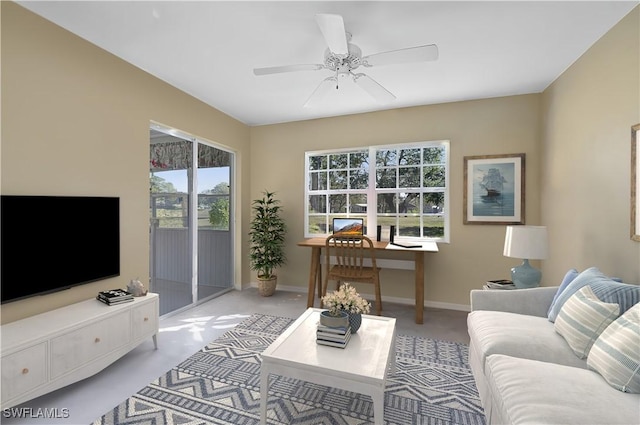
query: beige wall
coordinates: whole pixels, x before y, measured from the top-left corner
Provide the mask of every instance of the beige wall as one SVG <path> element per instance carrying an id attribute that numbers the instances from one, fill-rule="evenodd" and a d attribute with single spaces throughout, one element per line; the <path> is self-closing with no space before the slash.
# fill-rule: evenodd
<path id="1" fill-rule="evenodd" d="M 602 38 L 544 92 L 542 99 L 543 112 L 542 141 L 542 219 L 549 229 L 551 252 L 551 258 L 544 262 L 543 273 L 557 280 L 570 268 L 584 269 L 591 266 L 598 266 L 604 273 L 622 278 L 627 283 L 640 283 L 640 243 L 630 240 L 630 148 L 631 126 L 640 122 L 640 8 L 636 8 Z"/>
<path id="2" fill-rule="evenodd" d="M 304 151 L 409 142 L 449 139 L 451 148 L 450 176 L 451 244 L 439 244 L 440 252 L 425 254 L 425 299 L 428 305 L 457 308 L 469 305 L 469 289 L 480 288 L 487 279 L 509 278 L 509 269 L 521 261 L 502 257 L 505 225 L 463 225 L 463 157 L 469 155 L 526 153 L 526 217 L 529 224 L 540 224 L 539 179 L 539 113 L 540 109 L 539 94 L 510 97 L 391 110 L 380 112 L 251 128 L 252 149 L 251 162 L 251 195 L 256 198 L 264 188 L 276 192 L 282 201 L 289 229 L 286 252 L 289 259 L 288 265 L 279 271 L 279 285 L 306 287 L 309 271 L 310 253 L 308 248 L 297 247 L 296 243 L 303 239 L 304 185 Z M 412 272 L 382 270 L 382 295 L 402 300 L 413 300 Z M 363 293 L 371 293 L 371 288 L 361 287 Z M 395 258 L 408 259 L 398 254 Z"/>
<path id="3" fill-rule="evenodd" d="M 630 126 L 640 122 L 640 8 L 636 8 L 587 52 L 542 94 L 436 105 L 262 127 L 252 128 L 252 167 L 270 165 L 272 171 L 251 174 L 251 196 L 256 197 L 262 189 L 276 190 L 283 202 L 290 227 L 287 250 L 289 265 L 280 271 L 281 283 L 290 286 L 306 286 L 310 253 L 295 245 L 303 236 L 303 194 L 304 168 L 302 163 L 304 151 L 426 140 L 450 139 L 451 143 L 451 244 L 440 244 L 440 253 L 426 254 L 425 299 L 427 305 L 457 308 L 468 304 L 468 292 L 488 279 L 508 277 L 508 269 L 520 262 L 502 257 L 504 225 L 462 225 L 462 166 L 463 156 L 526 152 L 526 223 L 549 225 L 551 257 L 542 263 L 544 286 L 558 285 L 568 268 L 600 267 L 604 272 L 634 283 L 640 282 L 640 245 L 629 240 Z M 411 300 L 413 287 L 410 272 L 383 271 L 383 295 Z"/>
<path id="4" fill-rule="evenodd" d="M 2 321 L 6 322 L 93 297 L 100 290 L 126 286 L 130 279 L 138 277 L 144 282 L 148 282 L 149 246 L 148 237 L 149 155 L 149 123 L 153 120 L 228 147 L 238 152 L 239 182 L 238 186 L 242 209 L 247 210 L 248 190 L 248 168 L 243 166 L 249 154 L 249 132 L 246 126 L 87 42 L 10 2 L 1 2 L 2 60 L 2 126 L 1 189 L 3 194 L 52 194 L 117 196 L 121 198 L 121 276 L 54 294 L 2 305 Z M 23 284 L 29 285 L 29 267 L 37 267 L 38 258 L 27 259 Z M 249 280 L 249 275 L 237 279 Z"/>
<path id="5" fill-rule="evenodd" d="M 632 283 L 640 281 L 640 244 L 629 241 L 629 126 L 640 122 L 639 19 L 638 7 L 579 60 L 544 93 L 401 109 L 367 114 L 250 128 L 10 2 L 0 2 L 2 47 L 1 188 L 2 194 L 92 194 L 122 197 L 122 276 L 55 294 L 2 305 L 3 323 L 95 296 L 96 291 L 126 284 L 132 276 L 148 280 L 148 127 L 150 119 L 237 150 L 239 206 L 238 280 L 245 285 L 256 278 L 249 268 L 246 230 L 250 212 L 249 203 L 265 189 L 279 192 L 290 229 L 287 239 L 288 265 L 279 271 L 281 285 L 306 290 L 310 252 L 295 245 L 303 236 L 303 213 L 304 151 L 312 150 L 444 139 L 451 141 L 451 244 L 440 244 L 440 253 L 425 255 L 425 301 L 430 305 L 458 308 L 468 305 L 468 293 L 488 279 L 508 277 L 508 270 L 520 261 L 503 257 L 504 225 L 462 225 L 463 156 L 526 152 L 526 216 L 528 224 L 547 224 L 550 230 L 552 258 L 542 262 L 544 285 L 557 284 L 569 267 L 585 268 L 593 264 Z M 383 271 L 383 296 L 408 301 L 414 296 L 411 272 Z"/>

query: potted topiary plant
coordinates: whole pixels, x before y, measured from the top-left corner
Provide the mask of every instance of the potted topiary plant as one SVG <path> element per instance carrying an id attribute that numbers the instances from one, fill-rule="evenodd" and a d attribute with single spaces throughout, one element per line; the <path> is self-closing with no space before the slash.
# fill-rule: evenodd
<path id="1" fill-rule="evenodd" d="M 250 240 L 250 268 L 258 272 L 258 288 L 261 296 L 271 296 L 275 291 L 277 280 L 274 269 L 285 264 L 284 242 L 286 230 L 285 222 L 280 215 L 281 211 L 280 201 L 274 198 L 274 192 L 264 191 L 261 199 L 255 199 L 252 203 L 253 216 L 251 221 L 249 234 Z"/>

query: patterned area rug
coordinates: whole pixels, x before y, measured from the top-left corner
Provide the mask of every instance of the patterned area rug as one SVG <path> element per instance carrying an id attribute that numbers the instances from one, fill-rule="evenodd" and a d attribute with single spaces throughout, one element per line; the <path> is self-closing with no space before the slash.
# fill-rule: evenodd
<path id="1" fill-rule="evenodd" d="M 259 393 L 261 354 L 293 321 L 292 319 L 258 314 L 254 314 L 171 370 L 148 385 L 93 423 L 97 425 L 150 424 L 158 425 L 225 424 L 239 425 L 260 423 L 260 397 Z M 397 371 L 388 380 L 385 395 L 384 419 L 386 424 L 408 425 L 413 424 L 446 425 L 451 424 L 485 424 L 484 416 L 472 374 L 467 363 L 468 347 L 463 344 L 410 336 L 398 335 L 396 339 L 397 349 Z M 373 405 L 371 397 L 289 378 L 271 375 L 268 404 L 268 424 L 309 424 L 361 425 L 373 423 Z"/>

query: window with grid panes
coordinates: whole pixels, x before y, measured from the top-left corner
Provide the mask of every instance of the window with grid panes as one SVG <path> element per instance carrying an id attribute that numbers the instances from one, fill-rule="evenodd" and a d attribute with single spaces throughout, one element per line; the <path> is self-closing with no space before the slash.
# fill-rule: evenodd
<path id="1" fill-rule="evenodd" d="M 377 225 L 395 226 L 395 238 L 418 241 L 422 240 L 449 241 L 448 189 L 449 141 L 438 141 L 370 147 L 345 150 L 307 152 L 305 156 L 306 175 L 305 190 L 306 207 L 305 220 L 305 237 L 325 236 L 332 232 L 332 220 L 336 217 L 360 217 L 364 219 L 368 236 L 375 238 Z"/>

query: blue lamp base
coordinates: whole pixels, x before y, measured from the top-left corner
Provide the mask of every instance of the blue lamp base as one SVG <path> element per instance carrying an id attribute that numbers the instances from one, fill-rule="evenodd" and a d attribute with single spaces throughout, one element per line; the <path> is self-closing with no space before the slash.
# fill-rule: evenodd
<path id="1" fill-rule="evenodd" d="M 528 259 L 524 259 L 522 265 L 515 267 L 511 269 L 511 278 L 516 288 L 521 289 L 526 288 L 530 288 L 539 286 L 541 279 L 541 271 L 530 266 Z"/>

